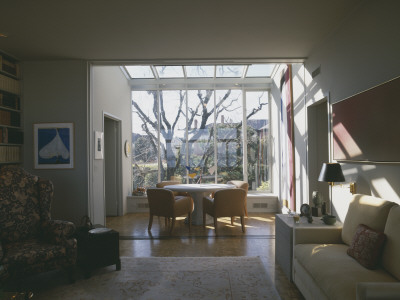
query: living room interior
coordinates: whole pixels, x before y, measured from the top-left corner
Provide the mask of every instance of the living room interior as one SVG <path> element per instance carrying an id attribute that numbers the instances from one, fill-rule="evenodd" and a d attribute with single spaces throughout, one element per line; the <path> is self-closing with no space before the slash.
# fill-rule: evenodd
<path id="1" fill-rule="evenodd" d="M 319 191 L 328 205 L 329 214 L 335 215 L 338 223 L 344 223 L 352 195 L 349 185 L 355 183 L 356 193 L 400 203 L 400 160 L 376 161 L 339 160 L 345 179 L 344 183 L 333 185 L 318 181 L 322 163 L 335 162 L 332 120 L 332 105 L 398 78 L 400 63 L 397 57 L 400 47 L 397 29 L 400 25 L 397 14 L 400 4 L 396 1 L 363 1 L 359 0 L 322 2 L 317 0 L 297 1 L 286 0 L 277 2 L 267 1 L 210 1 L 192 2 L 180 1 L 132 3 L 98 1 L 94 8 L 92 3 L 75 1 L 64 3 L 22 1 L 22 5 L 9 1 L 1 6 L 8 12 L 0 20 L 0 52 L 18 61 L 22 118 L 23 142 L 20 165 L 29 172 L 53 182 L 55 190 L 51 213 L 53 219 L 68 220 L 79 226 L 83 216 L 89 216 L 92 223 L 119 228 L 114 218 L 136 214 L 137 218 L 126 222 L 134 229 L 117 229 L 127 232 L 120 241 L 120 256 L 172 256 L 185 257 L 260 256 L 282 299 L 314 299 L 309 295 L 302 294 L 281 268 L 275 264 L 275 214 L 298 212 L 304 203 L 312 206 L 312 191 Z M 251 186 L 248 195 L 248 237 L 241 237 L 240 222 L 230 229 L 228 220 L 220 224 L 223 238 L 215 238 L 212 226 L 205 229 L 194 227 L 192 235 L 203 237 L 191 239 L 183 220 L 178 221 L 172 237 L 149 238 L 146 231 L 148 218 L 145 198 L 134 196 L 136 188 L 132 166 L 132 155 L 125 155 L 126 144 L 133 146 L 133 90 L 143 90 L 144 83 L 128 76 L 127 66 L 219 66 L 245 66 L 246 71 L 252 65 L 274 66 L 274 72 L 257 82 L 268 92 L 269 152 L 269 190 L 261 193 Z M 33 155 L 35 148 L 34 125 L 47 123 L 73 123 L 73 167 L 62 169 L 36 168 Z M 115 141 L 118 154 L 113 197 L 118 199 L 113 213 L 108 212 L 106 191 L 110 173 L 106 171 L 106 160 L 96 158 L 96 133 L 105 133 L 108 123 L 117 124 L 119 132 Z M 244 93 L 256 89 L 242 75 L 239 81 L 233 80 L 231 89 Z M 285 107 L 286 97 L 281 83 L 287 73 L 290 80 L 289 106 Z M 153 224 L 153 234 L 163 234 L 163 222 Z M 390 127 L 381 119 L 383 129 L 396 132 L 398 128 Z M 157 180 L 168 180 L 159 169 Z M 398 111 L 400 104 L 394 103 L 391 111 Z M 185 183 L 192 183 L 186 173 Z M 243 180 L 250 181 L 246 171 Z"/>

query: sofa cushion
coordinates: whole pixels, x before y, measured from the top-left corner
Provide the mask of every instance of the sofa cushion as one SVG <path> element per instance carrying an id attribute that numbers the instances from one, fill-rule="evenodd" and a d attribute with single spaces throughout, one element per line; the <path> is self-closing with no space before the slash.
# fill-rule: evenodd
<path id="1" fill-rule="evenodd" d="M 345 220 L 343 224 L 342 235 L 342 239 L 345 244 L 350 245 L 359 224 L 364 224 L 373 229 L 379 231 L 383 232 L 385 227 L 387 217 L 390 209 L 395 203 L 379 198 L 371 196 L 357 194 L 354 195 L 349 207 Z"/>
<path id="2" fill-rule="evenodd" d="M 344 244 L 297 244 L 294 249 L 294 258 L 309 274 L 311 278 L 320 288 L 325 294 L 328 299 L 352 300 L 356 299 L 356 288 L 358 282 L 396 282 L 398 281 L 383 269 L 369 270 L 364 267 L 346 253 L 348 246 Z"/>
<path id="3" fill-rule="evenodd" d="M 400 228 L 400 206 L 396 205 L 390 210 L 386 224 L 384 232 L 386 236 L 386 242 L 384 248 L 382 258 L 383 267 L 400 281 L 400 236 L 399 232 Z"/>
<path id="4" fill-rule="evenodd" d="M 376 268 L 380 259 L 383 245 L 385 241 L 385 233 L 376 231 L 361 223 L 357 228 L 355 235 L 350 246 L 347 250 L 347 254 L 356 259 L 359 263 L 367 268 L 372 269 Z"/>

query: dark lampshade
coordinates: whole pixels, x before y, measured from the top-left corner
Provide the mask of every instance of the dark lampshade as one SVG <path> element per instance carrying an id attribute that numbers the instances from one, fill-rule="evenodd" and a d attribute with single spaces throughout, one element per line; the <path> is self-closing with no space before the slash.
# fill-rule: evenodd
<path id="1" fill-rule="evenodd" d="M 330 183 L 337 182 L 344 182 L 345 180 L 341 167 L 342 166 L 338 163 L 323 163 L 320 174 L 318 180 L 318 181 L 325 182 L 332 182 Z"/>

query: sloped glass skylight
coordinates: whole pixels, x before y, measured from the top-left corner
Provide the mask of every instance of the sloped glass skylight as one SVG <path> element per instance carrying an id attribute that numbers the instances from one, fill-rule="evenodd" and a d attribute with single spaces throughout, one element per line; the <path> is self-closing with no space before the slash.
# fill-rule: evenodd
<path id="1" fill-rule="evenodd" d="M 195 66 L 185 66 L 187 78 L 210 78 L 214 77 L 214 71 L 215 67 L 211 65 L 199 65 Z"/>
<path id="2" fill-rule="evenodd" d="M 153 79 L 154 77 L 154 75 L 150 67 L 151 66 L 125 66 L 125 67 L 131 78 L 142 79 L 140 78 L 147 79 Z"/>
<path id="3" fill-rule="evenodd" d="M 246 84 L 260 84 L 270 79 L 276 68 L 278 68 L 279 64 L 267 63 L 257 63 L 253 64 L 249 63 L 239 64 L 217 64 L 219 65 L 203 64 L 195 64 L 185 65 L 129 65 L 121 66 L 132 81 L 131 85 L 139 86 L 153 84 L 176 84 L 174 85 L 185 84 L 193 85 L 200 84 L 227 84 L 231 80 L 235 86 Z"/>
<path id="4" fill-rule="evenodd" d="M 216 72 L 216 77 L 225 77 L 238 78 L 242 77 L 244 72 L 245 66 L 243 65 L 219 65 L 215 67 L 217 68 Z"/>
<path id="5" fill-rule="evenodd" d="M 251 64 L 253 65 L 249 65 L 246 75 L 246 77 L 270 77 L 275 67 L 275 64 Z"/>
<path id="6" fill-rule="evenodd" d="M 156 69 L 160 78 L 184 78 L 183 67 L 184 66 L 156 66 Z"/>

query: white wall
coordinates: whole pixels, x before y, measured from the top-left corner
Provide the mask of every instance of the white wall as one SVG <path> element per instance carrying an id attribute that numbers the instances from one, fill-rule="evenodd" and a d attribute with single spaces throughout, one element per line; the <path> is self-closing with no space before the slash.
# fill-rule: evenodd
<path id="1" fill-rule="evenodd" d="M 126 78 L 119 67 L 115 66 L 92 66 L 91 71 L 91 94 L 91 113 L 92 119 L 91 130 L 91 140 L 95 131 L 99 131 L 104 132 L 103 118 L 104 114 L 110 115 L 121 121 L 121 126 L 122 130 L 121 135 L 121 150 L 123 151 L 126 139 L 131 145 L 131 115 L 131 91 Z M 92 164 L 91 169 L 92 185 L 91 190 L 92 194 L 90 206 L 91 208 L 91 215 L 94 223 L 99 224 L 104 224 L 105 213 L 104 196 L 104 160 L 95 160 L 93 152 L 93 139 L 92 141 L 90 155 Z M 131 159 L 122 154 L 122 214 L 127 211 L 127 204 L 126 202 L 127 196 L 131 195 L 131 181 L 132 183 Z"/>
<path id="2" fill-rule="evenodd" d="M 273 81 L 271 85 L 271 98 L 270 109 L 271 113 L 270 122 L 271 137 L 272 149 L 272 153 L 271 157 L 272 161 L 272 177 L 271 175 L 272 191 L 273 193 L 278 196 L 279 206 L 277 211 L 282 211 L 282 203 L 283 199 L 282 192 L 282 185 L 281 178 L 282 174 L 281 163 L 281 143 L 280 139 L 281 131 L 280 125 L 281 121 L 281 107 L 280 84 L 280 78 L 281 78 L 284 65 L 281 65 L 279 69 L 273 78 L 272 77 Z"/>
<path id="3" fill-rule="evenodd" d="M 307 160 L 302 160 L 301 157 L 307 157 L 306 130 L 307 129 L 306 122 L 305 92 L 305 85 L 304 72 L 305 72 L 303 64 L 292 64 L 292 76 L 293 98 L 294 125 L 295 157 L 295 184 L 296 188 L 295 192 L 296 198 L 296 210 L 299 211 L 301 204 L 308 203 L 307 194 L 308 194 L 307 183 Z"/>
<path id="4" fill-rule="evenodd" d="M 88 193 L 87 158 L 87 63 L 82 61 L 43 61 L 39 62 L 23 62 L 22 67 L 23 73 L 22 84 L 23 118 L 24 136 L 24 168 L 36 175 L 49 179 L 54 183 L 55 194 L 51 212 L 54 219 L 63 219 L 79 223 L 81 217 L 88 213 L 87 205 Z M 73 122 L 74 126 L 74 169 L 65 169 L 35 170 L 33 160 L 33 123 Z"/>
<path id="5" fill-rule="evenodd" d="M 320 47 L 314 50 L 305 62 L 306 74 L 306 86 L 307 90 L 306 101 L 307 106 L 323 98 L 323 95 L 329 94 L 331 104 L 380 84 L 400 75 L 400 41 L 398 31 L 400 27 L 400 18 L 398 17 L 399 1 L 364 1 L 358 9 L 325 40 L 321 42 Z M 342 164 L 347 183 L 354 180 L 357 185 L 357 192 L 377 196 L 390 200 L 400 202 L 400 164 Z M 345 216 L 348 200 L 343 198 L 343 192 L 333 192 L 333 205 L 341 219 Z M 313 79 L 310 74 L 320 66 L 322 72 Z M 296 123 L 303 123 L 303 117 L 295 119 Z M 301 156 L 301 160 L 306 160 L 306 156 Z M 400 130 L 397 128 L 392 128 L 388 130 Z M 305 146 L 297 144 L 298 148 Z"/>

